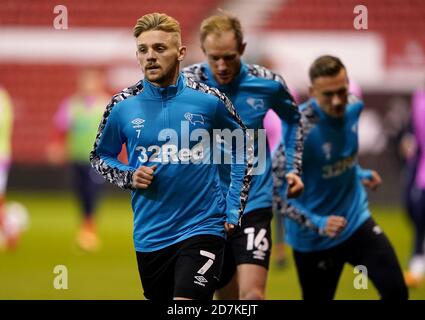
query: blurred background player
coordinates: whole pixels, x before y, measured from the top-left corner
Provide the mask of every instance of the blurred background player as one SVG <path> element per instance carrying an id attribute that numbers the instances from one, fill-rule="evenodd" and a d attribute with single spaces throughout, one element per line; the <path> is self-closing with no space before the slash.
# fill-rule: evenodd
<path id="1" fill-rule="evenodd" d="M 17 246 L 19 239 L 20 231 L 11 225 L 9 215 L 7 212 L 6 197 L 6 191 L 8 175 L 11 161 L 11 147 L 13 123 L 13 109 L 11 100 L 5 88 L 0 87 L 0 249 L 4 248 L 7 249 L 13 249 Z"/>
<path id="2" fill-rule="evenodd" d="M 311 99 L 300 106 L 304 132 L 304 145 L 302 175 L 305 186 L 304 192 L 299 198 L 288 201 L 287 211 L 297 211 L 306 215 L 317 226 L 319 233 L 306 229 L 289 219 L 285 219 L 286 240 L 292 247 L 303 298 L 307 300 L 331 300 L 334 296 L 344 264 L 347 262 L 354 266 L 362 265 L 366 267 L 368 276 L 374 284 L 382 299 L 393 299 L 402 300 L 407 299 L 408 295 L 399 263 L 391 244 L 381 229 L 372 218 L 368 206 L 367 195 L 362 183 L 372 189 L 376 189 L 381 184 L 381 179 L 375 171 L 361 169 L 357 162 L 358 144 L 358 120 L 364 104 L 353 95 L 349 95 L 348 77 L 345 67 L 338 58 L 331 56 L 321 56 L 311 64 L 309 73 L 311 84 L 310 91 Z"/>
<path id="3" fill-rule="evenodd" d="M 408 269 L 405 273 L 405 278 L 406 284 L 410 287 L 417 287 L 423 284 L 425 269 L 425 256 L 424 252 L 425 240 L 425 146 L 425 90 L 418 90 L 414 95 L 412 101 L 412 130 L 403 135 L 401 142 L 401 152 L 405 160 L 405 167 L 404 196 L 406 208 L 412 223 L 414 231 L 413 250 Z"/>
<path id="4" fill-rule="evenodd" d="M 100 241 L 96 229 L 94 217 L 100 192 L 104 181 L 91 166 L 89 160 L 89 155 L 93 145 L 93 141 L 98 129 L 99 122 L 102 117 L 105 106 L 109 100 L 105 85 L 105 77 L 102 69 L 92 68 L 87 68 L 82 70 L 78 78 L 77 91 L 61 103 L 53 119 L 53 134 L 47 149 L 47 157 L 52 164 L 60 165 L 68 161 L 71 169 L 74 192 L 77 197 L 81 209 L 82 219 L 82 224 L 76 238 L 77 246 L 86 251 L 95 251 L 100 247 Z"/>
<path id="5" fill-rule="evenodd" d="M 284 236 L 284 219 L 282 219 L 282 213 L 284 214 L 288 212 L 277 210 L 275 202 L 274 212 L 275 218 L 275 233 L 274 237 L 275 241 L 274 248 L 274 252 L 276 259 L 276 264 L 278 268 L 283 268 L 286 264 L 286 256 Z M 282 135 L 282 127 L 280 119 L 273 110 L 269 110 L 264 119 L 264 127 L 266 130 L 268 141 L 272 156 L 274 156 L 279 147 Z M 362 97 L 362 91 L 359 85 L 354 81 L 350 80 L 349 87 L 349 92 L 361 99 Z M 297 92 L 294 88 L 290 88 L 291 93 L 297 103 L 300 103 L 300 98 Z M 303 220 L 307 217 L 300 216 L 292 217 L 287 218 L 295 218 L 294 220 L 304 225 L 307 222 Z M 301 218 L 302 220 L 297 220 Z"/>
<path id="6" fill-rule="evenodd" d="M 201 47 L 208 61 L 207 63 L 195 64 L 184 69 L 187 75 L 212 87 L 217 88 L 228 96 L 233 103 L 243 122 L 250 129 L 263 129 L 263 121 L 268 110 L 273 109 L 286 124 L 288 129 L 284 141 L 288 156 L 286 171 L 286 178 L 290 187 L 287 194 L 291 197 L 298 196 L 302 191 L 303 185 L 299 176 L 301 163 L 302 137 L 298 107 L 290 93 L 282 77 L 261 66 L 247 64 L 241 60 L 246 46 L 241 25 L 238 18 L 224 12 L 220 15 L 214 15 L 203 20 L 200 29 Z M 257 300 L 264 299 L 272 244 L 271 230 L 272 210 L 272 193 L 271 158 L 269 145 L 259 145 L 259 140 L 255 138 L 255 155 L 259 157 L 257 167 L 265 166 L 265 172 L 253 176 L 247 206 L 243 216 L 241 227 L 228 237 L 226 242 L 225 257 L 217 297 L 221 299 L 250 299 Z M 230 165 L 220 165 L 219 170 L 223 193 L 226 194 L 230 184 Z M 262 147 L 266 148 L 265 159 L 261 159 L 260 155 Z"/>

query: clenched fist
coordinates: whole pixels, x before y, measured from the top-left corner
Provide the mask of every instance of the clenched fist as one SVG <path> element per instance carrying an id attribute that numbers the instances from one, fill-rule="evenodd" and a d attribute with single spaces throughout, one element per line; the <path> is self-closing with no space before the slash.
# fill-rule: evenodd
<path id="1" fill-rule="evenodd" d="M 132 186 L 135 188 L 140 189 L 147 189 L 152 182 L 154 178 L 154 172 L 157 167 L 157 165 L 151 166 L 153 167 L 143 166 L 139 167 L 134 173 L 133 176 Z"/>
<path id="2" fill-rule="evenodd" d="M 332 215 L 328 217 L 326 226 L 325 226 L 324 230 L 323 230 L 326 235 L 332 238 L 336 237 L 345 229 L 347 222 L 345 218 L 340 216 L 339 216 Z"/>
<path id="3" fill-rule="evenodd" d="M 288 185 L 287 197 L 290 198 L 295 198 L 299 196 L 304 190 L 304 185 L 300 177 L 297 175 L 293 173 L 288 173 L 287 175 L 286 173 L 286 178 Z"/>

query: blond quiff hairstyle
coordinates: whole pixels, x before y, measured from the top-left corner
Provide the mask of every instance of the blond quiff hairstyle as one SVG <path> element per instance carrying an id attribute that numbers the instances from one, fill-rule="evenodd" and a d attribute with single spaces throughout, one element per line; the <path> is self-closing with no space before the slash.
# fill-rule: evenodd
<path id="1" fill-rule="evenodd" d="M 180 25 L 178 21 L 172 17 L 164 13 L 159 13 L 155 12 L 155 13 L 146 14 L 138 19 L 136 24 L 133 29 L 133 34 L 135 38 L 144 32 L 156 30 L 160 30 L 165 32 L 174 33 L 178 35 L 179 45 L 181 42 L 181 30 Z"/>

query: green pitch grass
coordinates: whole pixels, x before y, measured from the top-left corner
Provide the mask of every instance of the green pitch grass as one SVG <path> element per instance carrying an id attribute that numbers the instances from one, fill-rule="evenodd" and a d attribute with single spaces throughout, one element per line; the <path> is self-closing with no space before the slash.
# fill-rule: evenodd
<path id="1" fill-rule="evenodd" d="M 79 222 L 78 208 L 73 197 L 69 194 L 21 193 L 13 193 L 9 195 L 9 201 L 19 201 L 28 208 L 31 220 L 29 230 L 24 234 L 19 248 L 13 252 L 0 252 L 0 299 L 143 299 L 132 241 L 132 216 L 129 197 L 126 193 L 122 192 L 115 195 L 108 195 L 101 203 L 97 220 L 103 248 L 98 252 L 89 254 L 80 251 L 73 245 Z M 373 215 L 392 241 L 403 267 L 407 265 L 411 244 L 411 229 L 405 214 L 398 208 L 373 207 Z M 270 275 L 268 280 L 267 299 L 301 299 L 300 291 L 293 262 L 289 248 L 287 248 L 288 262 L 284 269 L 277 268 L 273 255 Z M 376 291 L 369 281 L 367 290 L 355 290 L 353 283 L 355 276 L 352 267 L 347 265 L 341 278 L 337 292 L 336 299 L 379 299 Z M 58 265 L 66 266 L 68 273 L 68 290 L 56 290 L 53 285 L 55 277 L 54 268 Z M 425 288 L 410 290 L 410 299 L 425 299 Z"/>

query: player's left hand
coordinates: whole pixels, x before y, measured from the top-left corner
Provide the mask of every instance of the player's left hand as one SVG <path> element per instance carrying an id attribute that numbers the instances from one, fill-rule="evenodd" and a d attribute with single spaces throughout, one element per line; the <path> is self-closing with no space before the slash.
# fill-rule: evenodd
<path id="1" fill-rule="evenodd" d="M 287 175 L 286 173 L 286 178 L 288 185 L 287 197 L 290 198 L 295 198 L 299 196 L 303 191 L 304 189 L 304 185 L 300 177 L 294 173 L 288 173 Z"/>
<path id="2" fill-rule="evenodd" d="M 382 180 L 380 176 L 376 171 L 372 171 L 372 177 L 369 179 L 363 179 L 362 181 L 363 185 L 364 185 L 374 191 L 376 191 L 379 186 L 382 182 Z"/>

